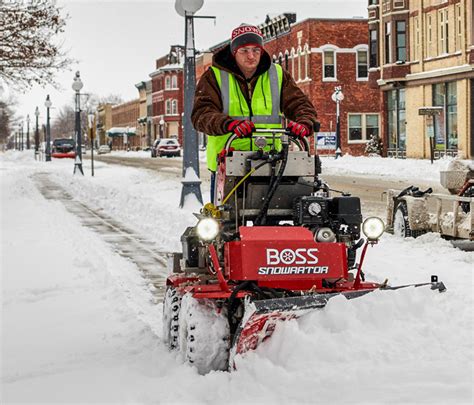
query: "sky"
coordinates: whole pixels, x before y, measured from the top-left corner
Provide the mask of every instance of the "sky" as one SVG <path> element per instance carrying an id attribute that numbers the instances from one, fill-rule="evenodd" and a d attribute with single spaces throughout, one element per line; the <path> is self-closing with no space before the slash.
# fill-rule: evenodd
<path id="1" fill-rule="evenodd" d="M 168 52 L 170 45 L 184 43 L 184 21 L 174 9 L 175 0 L 133 1 L 58 0 L 58 4 L 63 8 L 63 13 L 69 16 L 64 34 L 59 39 L 63 44 L 63 48 L 77 63 L 71 66 L 71 70 L 61 73 L 56 77 L 61 89 L 57 90 L 49 86 L 45 88 L 37 86 L 23 94 L 18 94 L 12 88 L 8 91 L 19 99 L 17 115 L 25 117 L 28 113 L 33 117 L 35 107 L 39 105 L 41 117 L 46 117 L 44 102 L 48 93 L 52 102 L 51 118 L 54 119 L 56 109 L 73 102 L 73 91 L 71 87 L 75 71 L 79 70 L 84 84 L 83 92 L 106 96 L 110 94 L 120 95 L 125 101 L 138 97 L 138 91 L 134 85 L 149 78 L 149 74 L 154 71 L 155 60 Z M 215 16 L 217 20 L 203 19 L 195 21 L 195 44 L 197 49 L 205 49 L 228 38 L 232 29 L 244 22 L 254 24 L 263 23 L 267 14 L 281 14 L 285 12 L 296 12 L 298 21 L 312 17 L 350 18 L 355 16 L 367 17 L 367 0 L 326 0 L 322 1 L 308 0 L 286 1 L 260 0 L 204 0 L 204 5 L 197 15 Z"/>

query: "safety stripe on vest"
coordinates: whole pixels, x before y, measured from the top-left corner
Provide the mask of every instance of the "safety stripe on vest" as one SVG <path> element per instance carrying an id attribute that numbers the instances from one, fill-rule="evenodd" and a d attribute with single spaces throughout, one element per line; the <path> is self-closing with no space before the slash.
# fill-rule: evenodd
<path id="1" fill-rule="evenodd" d="M 272 101 L 272 115 L 256 115 L 252 117 L 252 121 L 256 124 L 281 124 L 281 118 L 279 113 L 280 101 L 279 83 L 277 69 L 275 65 L 272 63 L 268 72 L 269 76 Z M 221 94 L 223 106 L 223 112 L 229 116 L 230 104 L 229 72 L 222 70 L 220 71 L 221 85 Z M 237 116 L 233 116 L 234 119 L 239 120 L 245 120 L 249 117 Z"/>

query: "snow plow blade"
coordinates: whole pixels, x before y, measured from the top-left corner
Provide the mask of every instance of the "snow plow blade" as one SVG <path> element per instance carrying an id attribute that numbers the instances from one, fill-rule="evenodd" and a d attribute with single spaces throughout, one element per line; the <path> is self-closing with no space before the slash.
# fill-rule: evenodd
<path id="1" fill-rule="evenodd" d="M 378 288 L 371 289 L 324 294 L 315 294 L 292 297 L 271 299 L 255 301 L 247 301 L 245 305 L 245 314 L 234 335 L 232 347 L 230 353 L 230 368 L 234 367 L 234 361 L 235 356 L 257 348 L 259 344 L 271 336 L 275 328 L 277 321 L 284 321 L 298 318 L 316 309 L 323 309 L 331 298 L 342 295 L 348 299 L 358 298 L 376 290 L 388 291 L 411 287 L 415 287 L 430 286 L 432 290 L 436 290 L 440 292 L 446 291 L 444 284 L 436 279 L 432 278 L 432 282 L 428 283 L 413 284 L 390 287 L 391 286 L 382 286 Z"/>

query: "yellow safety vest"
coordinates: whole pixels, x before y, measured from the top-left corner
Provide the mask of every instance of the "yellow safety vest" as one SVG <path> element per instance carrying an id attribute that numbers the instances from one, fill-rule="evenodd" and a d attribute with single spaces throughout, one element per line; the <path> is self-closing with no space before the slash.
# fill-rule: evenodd
<path id="1" fill-rule="evenodd" d="M 282 84 L 282 69 L 280 65 L 272 63 L 269 69 L 263 74 L 259 76 L 252 94 L 250 110 L 246 100 L 235 77 L 232 73 L 212 67 L 214 73 L 221 92 L 221 98 L 223 106 L 223 112 L 236 120 L 252 120 L 256 128 L 282 128 L 282 121 L 280 107 L 280 100 Z M 216 171 L 217 165 L 217 156 L 224 148 L 227 140 L 232 133 L 216 136 L 209 135 L 208 139 L 207 148 L 207 162 L 208 168 L 212 171 Z M 233 141 L 232 146 L 235 150 L 257 150 L 251 139 L 238 139 Z M 278 139 L 274 144 L 277 150 L 281 149 L 281 145 Z M 270 150 L 270 145 L 265 148 Z"/>

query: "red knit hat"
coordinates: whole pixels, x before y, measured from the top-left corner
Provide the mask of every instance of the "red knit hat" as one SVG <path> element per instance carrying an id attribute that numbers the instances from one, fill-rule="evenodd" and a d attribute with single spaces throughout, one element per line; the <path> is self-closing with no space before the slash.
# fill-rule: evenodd
<path id="1" fill-rule="evenodd" d="M 257 46 L 261 48 L 263 47 L 263 35 L 258 27 L 246 24 L 241 24 L 239 27 L 235 28 L 232 32 L 230 45 L 232 54 L 235 55 L 238 49 L 245 46 L 252 45 Z"/>

